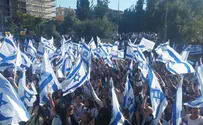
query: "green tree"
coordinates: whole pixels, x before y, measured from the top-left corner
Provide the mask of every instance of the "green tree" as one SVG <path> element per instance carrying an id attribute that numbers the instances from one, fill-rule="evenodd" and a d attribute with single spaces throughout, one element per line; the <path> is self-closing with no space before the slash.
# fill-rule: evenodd
<path id="1" fill-rule="evenodd" d="M 145 10 L 143 8 L 144 4 L 144 0 L 138 0 L 136 5 L 135 8 L 136 13 L 135 14 L 135 18 L 137 18 L 133 21 L 135 21 L 135 25 L 136 29 L 135 30 L 136 32 L 140 32 L 145 31 Z"/>
<path id="2" fill-rule="evenodd" d="M 109 1 L 107 0 L 97 0 L 97 4 L 95 8 L 94 9 L 95 15 L 96 17 L 101 19 L 106 15 L 109 10 L 108 5 Z"/>
<path id="3" fill-rule="evenodd" d="M 87 19 L 90 12 L 90 4 L 89 0 L 77 0 L 77 5 L 76 14 L 78 19 L 83 20 Z"/>

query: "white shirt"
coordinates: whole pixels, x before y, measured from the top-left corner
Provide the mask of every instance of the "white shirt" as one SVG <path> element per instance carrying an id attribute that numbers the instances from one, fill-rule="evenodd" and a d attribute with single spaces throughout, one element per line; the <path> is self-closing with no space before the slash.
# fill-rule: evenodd
<path id="1" fill-rule="evenodd" d="M 187 114 L 184 118 L 184 122 L 185 120 L 187 124 L 190 125 L 203 125 L 203 117 L 201 116 L 195 120 L 193 120 L 189 117 L 191 117 L 191 114 Z"/>

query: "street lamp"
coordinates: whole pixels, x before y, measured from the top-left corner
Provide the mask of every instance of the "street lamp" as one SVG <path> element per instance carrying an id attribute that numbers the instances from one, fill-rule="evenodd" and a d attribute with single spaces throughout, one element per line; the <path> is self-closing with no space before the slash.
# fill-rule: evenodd
<path id="1" fill-rule="evenodd" d="M 1 17 L 1 25 L 2 25 L 1 29 L 3 32 L 4 27 L 3 26 L 3 15 L 2 11 L 0 11 Z"/>

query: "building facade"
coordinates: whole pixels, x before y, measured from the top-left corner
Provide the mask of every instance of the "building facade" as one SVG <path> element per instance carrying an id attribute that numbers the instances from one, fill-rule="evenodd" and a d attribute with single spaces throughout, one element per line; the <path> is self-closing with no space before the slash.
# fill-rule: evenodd
<path id="1" fill-rule="evenodd" d="M 70 8 L 62 7 L 57 7 L 56 10 L 56 20 L 59 21 L 64 21 L 65 19 L 65 17 L 70 16 L 75 16 L 75 10 L 69 7 Z"/>
<path id="2" fill-rule="evenodd" d="M 56 0 L 25 0 L 26 2 L 26 13 L 30 14 L 31 15 L 44 18 L 51 19 L 54 17 L 55 17 L 55 12 Z"/>
<path id="3" fill-rule="evenodd" d="M 8 18 L 13 16 L 16 12 L 20 12 L 25 13 L 38 17 L 40 17 L 48 19 L 53 19 L 51 18 L 55 17 L 55 12 L 56 0 L 0 0 L 0 31 L 4 31 L 3 30 L 5 26 L 3 25 L 6 23 L 7 19 Z"/>

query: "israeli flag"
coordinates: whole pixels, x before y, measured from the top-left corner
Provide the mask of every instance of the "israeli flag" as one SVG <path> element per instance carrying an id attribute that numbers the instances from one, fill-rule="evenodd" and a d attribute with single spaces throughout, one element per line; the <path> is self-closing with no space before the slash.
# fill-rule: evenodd
<path id="1" fill-rule="evenodd" d="M 93 38 L 93 36 L 88 45 L 91 50 L 93 50 L 97 48 L 97 47 Z"/>
<path id="2" fill-rule="evenodd" d="M 8 68 L 14 68 L 15 62 L 16 62 L 17 52 L 17 48 L 15 44 L 12 39 L 8 39 L 6 38 L 3 42 L 0 49 L 0 70 L 2 71 Z"/>
<path id="3" fill-rule="evenodd" d="M 168 70 L 169 71 L 173 74 L 180 74 L 193 73 L 194 71 L 194 69 L 187 61 L 183 60 L 182 56 L 177 53 L 174 49 L 170 47 L 168 43 L 164 43 L 166 44 L 162 44 L 157 47 L 155 51 L 159 55 L 158 59 L 164 63 L 166 63 L 166 67 Z"/>
<path id="4" fill-rule="evenodd" d="M 187 61 L 188 57 L 190 53 L 190 51 L 191 45 L 189 46 L 182 51 L 181 54 L 183 60 Z"/>
<path id="5" fill-rule="evenodd" d="M 91 52 L 89 47 L 86 43 L 82 43 L 81 56 L 84 61 L 88 64 L 89 60 L 90 60 Z"/>
<path id="6" fill-rule="evenodd" d="M 62 74 L 63 72 L 63 76 L 67 76 L 67 75 L 71 70 L 72 66 L 71 57 L 70 56 L 65 59 L 61 68 Z"/>
<path id="7" fill-rule="evenodd" d="M 118 102 L 117 96 L 114 89 L 115 89 L 114 87 L 112 77 L 110 81 L 111 86 L 111 90 L 112 98 L 111 102 L 112 110 L 112 117 L 109 125 L 123 125 L 125 120 L 123 115 L 120 109 L 120 106 Z"/>
<path id="8" fill-rule="evenodd" d="M 33 84 L 34 83 L 28 84 L 26 84 L 26 78 L 25 71 L 23 71 L 21 76 L 20 77 L 18 81 L 18 92 L 19 96 L 24 104 L 28 107 L 32 107 L 34 102 L 36 101 L 36 97 L 37 93 L 35 88 Z M 30 88 L 26 87 L 29 85 Z"/>
<path id="9" fill-rule="evenodd" d="M 119 42 L 116 41 L 113 45 L 112 48 L 111 54 L 113 59 L 118 59 L 118 50 Z"/>
<path id="10" fill-rule="evenodd" d="M 113 45 L 109 43 L 101 43 L 102 46 L 107 53 L 109 53 L 110 56 L 112 53 L 112 49 Z M 116 43 L 114 47 L 115 49 L 116 47 Z"/>
<path id="11" fill-rule="evenodd" d="M 22 121 L 26 122 L 27 121 L 30 119 L 30 116 L 27 110 L 14 89 L 9 81 L 0 74 L 0 108 L 0 124 L 5 125 L 12 124 L 10 125 L 17 124 Z"/>
<path id="12" fill-rule="evenodd" d="M 42 57 L 45 51 L 46 50 L 49 56 L 55 52 L 56 50 L 55 46 L 54 45 L 53 36 L 51 40 L 48 40 L 42 37 L 41 38 L 41 42 L 40 42 L 38 47 L 37 54 Z"/>
<path id="13" fill-rule="evenodd" d="M 168 104 L 167 100 L 164 94 L 158 81 L 158 79 L 152 69 L 150 67 L 148 75 L 148 81 L 150 89 L 150 97 L 152 105 L 153 113 L 152 113 L 154 117 L 154 124 L 157 125 L 161 117 L 162 111 L 163 113 L 165 109 Z"/>
<path id="14" fill-rule="evenodd" d="M 88 73 L 88 68 L 87 68 L 85 63 L 83 61 L 81 57 L 79 56 L 77 61 L 71 70 L 66 80 L 61 83 L 62 87 L 63 93 L 64 96 L 75 91 L 78 87 L 82 86 L 87 80 L 89 72 Z"/>
<path id="15" fill-rule="evenodd" d="M 48 100 L 48 93 L 52 93 L 51 94 L 56 91 L 60 89 L 61 89 L 61 87 L 55 74 L 51 65 L 49 61 L 48 54 L 47 56 L 46 50 L 43 57 L 42 65 L 41 66 L 41 70 L 39 86 L 40 98 L 40 105 L 44 105 Z"/>
<path id="16" fill-rule="evenodd" d="M 182 113 L 181 115 L 182 111 L 182 95 L 183 97 L 182 92 L 182 88 L 183 80 L 183 76 L 181 76 L 181 80 L 179 84 L 178 85 L 176 95 L 175 101 L 173 105 L 172 120 L 173 118 L 173 125 L 180 125 L 182 122 Z"/>
<path id="17" fill-rule="evenodd" d="M 94 51 L 93 49 L 94 54 L 98 59 L 102 60 L 103 59 L 105 63 L 109 65 L 111 67 L 113 67 L 113 64 L 110 58 L 110 56 L 108 52 L 106 51 L 102 45 L 99 45 Z"/>
<path id="18" fill-rule="evenodd" d="M 193 65 L 191 65 L 187 62 L 177 63 L 169 61 L 170 62 L 168 62 L 165 64 L 168 71 L 175 75 L 176 74 L 180 74 L 193 73 L 194 72 L 194 68 L 191 66 Z"/>
<path id="19" fill-rule="evenodd" d="M 20 51 L 20 48 L 18 44 L 18 48 L 16 61 L 15 65 L 22 70 L 22 69 L 26 68 L 24 69 L 27 69 L 31 66 L 32 62 L 30 60 L 27 56 L 27 55 Z"/>
<path id="20" fill-rule="evenodd" d="M 32 39 L 31 41 L 30 39 L 29 41 L 26 52 L 25 52 L 32 62 L 33 60 L 34 62 L 35 57 L 36 59 L 37 54 L 37 50 L 36 49 L 33 45 Z"/>
<path id="21" fill-rule="evenodd" d="M 201 65 L 197 67 L 197 72 L 196 73 L 200 87 L 200 90 L 201 96 L 198 97 L 194 100 L 190 102 L 186 103 L 183 104 L 190 107 L 199 108 L 203 107 L 203 66 L 201 63 Z"/>
<path id="22" fill-rule="evenodd" d="M 143 62 L 144 61 L 145 63 L 146 59 L 140 48 L 138 47 L 127 46 L 126 54 L 126 58 L 129 59 L 133 59 L 137 62 Z"/>
<path id="23" fill-rule="evenodd" d="M 143 78 L 146 80 L 149 72 L 149 64 L 146 62 L 139 62 L 138 65 L 138 69 L 142 70 L 141 71 L 142 77 Z"/>
<path id="24" fill-rule="evenodd" d="M 129 111 L 131 120 L 132 120 L 135 109 L 135 99 L 133 89 L 130 82 L 128 77 L 127 77 L 125 85 L 124 96 L 123 103 L 123 107 L 127 108 Z"/>

